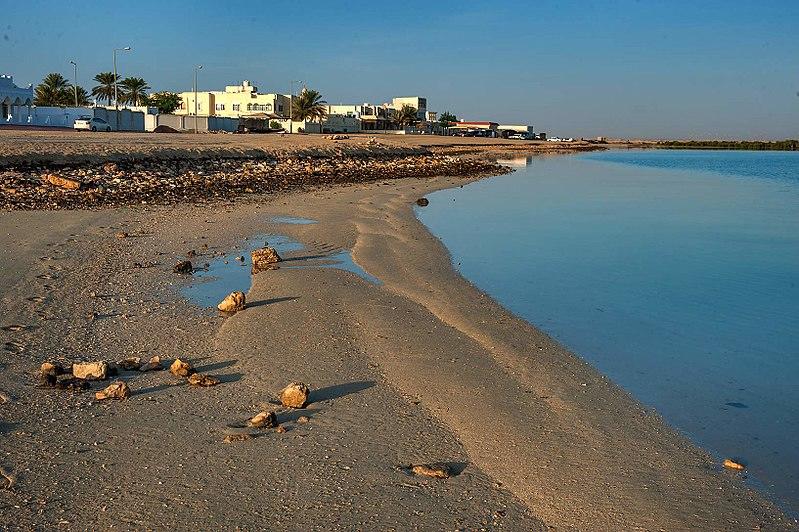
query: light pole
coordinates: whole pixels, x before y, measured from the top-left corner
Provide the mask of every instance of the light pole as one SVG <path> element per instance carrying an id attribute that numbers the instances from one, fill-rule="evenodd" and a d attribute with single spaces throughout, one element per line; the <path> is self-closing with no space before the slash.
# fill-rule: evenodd
<path id="1" fill-rule="evenodd" d="M 194 70 L 194 126 L 195 134 L 198 133 L 198 80 L 197 82 L 198 75 L 198 71 L 204 67 L 201 65 L 197 65 Z"/>
<path id="2" fill-rule="evenodd" d="M 116 51 L 131 51 L 131 46 L 127 46 L 120 49 L 113 49 L 113 72 L 114 80 L 113 78 L 114 86 L 115 115 L 115 129 L 118 130 L 119 128 L 118 98 L 117 78 L 116 55 Z"/>
<path id="3" fill-rule="evenodd" d="M 74 93 L 75 107 L 78 107 L 78 94 L 77 90 L 78 86 L 77 81 L 77 66 L 76 62 L 71 60 L 70 63 L 73 65 L 74 69 L 74 75 L 73 79 L 74 83 L 73 82 Z"/>
<path id="4" fill-rule="evenodd" d="M 291 80 L 290 83 L 290 133 L 293 133 L 293 87 L 294 83 L 302 83 L 302 80 Z"/>

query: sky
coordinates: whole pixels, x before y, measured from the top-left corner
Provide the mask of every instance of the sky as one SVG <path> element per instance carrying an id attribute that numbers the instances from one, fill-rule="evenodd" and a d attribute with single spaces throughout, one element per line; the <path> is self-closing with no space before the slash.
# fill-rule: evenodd
<path id="1" fill-rule="evenodd" d="M 557 1 L 402 0 L 398 1 L 197 1 L 139 0 L 132 2 L 0 0 L 0 73 L 13 75 L 18 85 L 37 84 L 49 72 L 59 72 L 72 81 L 72 59 L 78 63 L 78 84 L 91 89 L 95 73 L 112 70 L 112 49 L 131 45 L 132 51 L 118 54 L 118 73 L 144 77 L 154 90 L 191 90 L 194 66 L 200 64 L 199 89 L 216 90 L 248 78 L 263 92 L 289 92 L 290 80 L 302 80 L 331 103 L 383 103 L 395 96 L 419 95 L 428 98 L 428 110 L 453 112 L 460 119 L 532 124 L 536 130 L 559 136 L 631 138 L 799 138 L 799 0 L 720 1 L 645 0 Z"/>

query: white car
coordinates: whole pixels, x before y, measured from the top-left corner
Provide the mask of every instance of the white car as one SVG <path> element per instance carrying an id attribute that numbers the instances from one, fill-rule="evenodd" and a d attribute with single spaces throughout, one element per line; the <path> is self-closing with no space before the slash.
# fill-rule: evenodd
<path id="1" fill-rule="evenodd" d="M 98 117 L 82 116 L 74 121 L 73 128 L 79 131 L 85 130 L 86 131 L 104 131 L 108 132 L 112 131 L 112 126 L 106 121 Z"/>

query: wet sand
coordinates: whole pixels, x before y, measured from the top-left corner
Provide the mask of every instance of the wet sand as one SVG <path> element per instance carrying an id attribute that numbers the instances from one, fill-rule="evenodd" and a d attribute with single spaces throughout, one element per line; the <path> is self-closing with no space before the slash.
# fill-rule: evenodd
<path id="1" fill-rule="evenodd" d="M 126 208 L 98 211 L 0 212 L 0 289 L 3 323 L 29 326 L 23 330 L 4 330 L 0 388 L 11 400 L 0 405 L 0 465 L 16 482 L 0 498 L 2 524 L 20 528 L 101 528 L 450 529 L 709 530 L 790 529 L 792 524 L 773 506 L 597 372 L 532 327 L 507 312 L 452 271 L 445 248 L 413 217 L 414 200 L 432 190 L 464 184 L 464 178 L 407 179 L 242 200 L 218 205 Z M 356 263 L 383 283 L 374 285 L 352 273 L 330 268 L 279 269 L 254 275 L 251 286 L 230 287 L 247 291 L 248 309 L 227 318 L 189 303 L 179 293 L 191 280 L 170 271 L 188 250 L 197 250 L 199 265 L 263 232 L 287 234 L 307 247 L 288 258 L 307 264 L 338 249 L 350 249 Z M 117 359 L 156 355 L 191 359 L 198 368 L 223 380 L 216 388 L 194 389 L 165 371 L 123 375 L 135 394 L 123 402 L 97 403 L 91 394 L 36 388 L 36 372 L 43 359 Z M 313 389 L 308 409 L 279 415 L 286 432 L 265 431 L 248 441 L 225 445 L 222 438 L 260 410 L 271 408 L 279 390 L 290 381 L 305 381 Z M 398 465 L 446 461 L 460 474 L 445 480 L 408 476 Z M 277 214 L 318 220 L 312 225 L 272 224 Z M 311 418 L 307 424 L 296 423 L 300 414 Z"/>

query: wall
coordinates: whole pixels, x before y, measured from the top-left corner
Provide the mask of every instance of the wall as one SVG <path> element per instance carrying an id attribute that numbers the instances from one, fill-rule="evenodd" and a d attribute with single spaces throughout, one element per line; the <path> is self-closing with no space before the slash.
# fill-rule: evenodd
<path id="1" fill-rule="evenodd" d="M 95 117 L 104 119 L 110 124 L 115 131 L 145 131 L 144 113 L 132 111 L 128 109 L 121 109 L 117 111 L 99 107 L 88 110 L 93 110 Z"/>
<path id="2" fill-rule="evenodd" d="M 195 116 L 171 114 L 159 114 L 157 115 L 148 115 L 147 120 L 147 131 L 153 131 L 158 125 L 164 125 L 179 131 L 194 131 L 195 127 Z M 233 132 L 238 130 L 239 120 L 235 118 L 219 117 L 211 117 L 197 116 L 196 123 L 197 130 L 201 132 L 216 131 L 222 131 Z"/>

